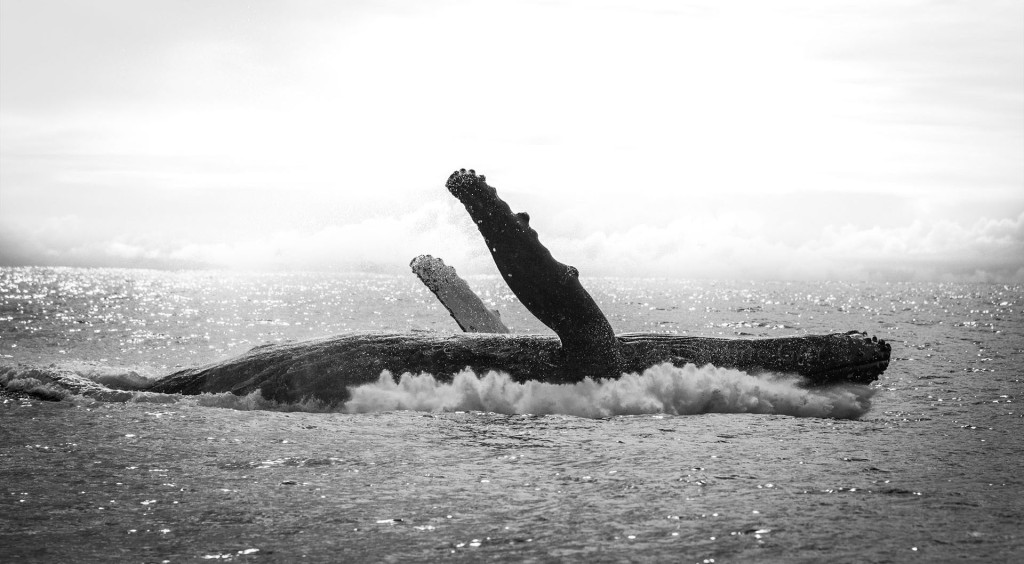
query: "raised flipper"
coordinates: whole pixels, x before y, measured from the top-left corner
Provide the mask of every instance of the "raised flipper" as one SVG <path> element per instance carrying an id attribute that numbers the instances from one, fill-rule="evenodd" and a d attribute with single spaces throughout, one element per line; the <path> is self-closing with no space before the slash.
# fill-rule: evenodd
<path id="1" fill-rule="evenodd" d="M 485 181 L 485 177 L 472 170 L 462 169 L 452 173 L 446 184 L 449 191 L 460 200 L 477 226 L 498 269 L 511 290 L 530 312 L 558 335 L 567 362 L 578 367 L 581 373 L 603 376 L 617 374 L 620 366 L 619 344 L 606 317 L 578 280 L 579 273 L 577 269 L 557 261 L 540 241 L 536 232 L 529 225 L 529 214 L 514 212 Z"/>
<path id="2" fill-rule="evenodd" d="M 445 264 L 441 259 L 428 255 L 420 255 L 412 260 L 410 266 L 412 270 L 445 307 L 463 331 L 473 333 L 509 333 L 508 329 L 500 319 L 496 311 L 488 309 L 482 301 L 456 272 L 454 268 Z"/>

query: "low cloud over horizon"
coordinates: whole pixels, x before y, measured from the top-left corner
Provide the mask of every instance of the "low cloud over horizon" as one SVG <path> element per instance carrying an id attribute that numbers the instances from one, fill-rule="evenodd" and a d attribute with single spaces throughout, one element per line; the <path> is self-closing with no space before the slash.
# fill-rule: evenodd
<path id="1" fill-rule="evenodd" d="M 544 209 L 531 208 L 531 216 L 543 242 L 559 260 L 577 266 L 584 276 L 610 276 L 796 280 L 828 279 L 999 282 L 1024 283 L 1024 211 L 1014 218 L 924 222 L 918 219 L 908 223 L 868 228 L 837 224 L 805 225 L 793 233 L 752 213 L 690 213 L 658 223 L 652 222 L 601 224 L 596 217 L 586 226 L 585 216 L 563 208 L 559 213 L 575 215 L 572 229 L 557 225 L 557 218 L 544 220 Z M 459 204 L 433 202 L 400 215 L 382 215 L 343 225 L 329 225 L 313 230 L 267 228 L 261 235 L 217 240 L 202 237 L 164 243 L 160 238 L 116 235 L 106 240 L 91 240 L 78 234 L 88 229 L 79 218 L 67 217 L 36 227 L 30 237 L 14 238 L 6 226 L 0 232 L 0 265 L 87 266 L 169 269 L 298 270 L 358 271 L 380 273 L 407 273 L 409 260 L 422 253 L 439 256 L 465 274 L 493 274 L 497 272 L 475 227 Z"/>

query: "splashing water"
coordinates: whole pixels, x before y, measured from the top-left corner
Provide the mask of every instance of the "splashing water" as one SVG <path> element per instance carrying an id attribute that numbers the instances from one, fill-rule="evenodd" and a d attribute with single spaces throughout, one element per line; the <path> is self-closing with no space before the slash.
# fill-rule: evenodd
<path id="1" fill-rule="evenodd" d="M 352 388 L 352 397 L 343 407 L 347 413 L 400 410 L 435 411 L 472 410 L 514 414 L 564 414 L 593 418 L 621 415 L 661 413 L 676 415 L 711 413 L 744 413 L 777 414 L 807 417 L 857 418 L 869 411 L 874 390 L 867 386 L 851 384 L 820 388 L 803 388 L 801 377 L 790 375 L 751 375 L 742 371 L 689 364 L 682 368 L 666 363 L 649 368 L 640 374 L 625 374 L 619 379 L 595 380 L 588 378 L 575 384 L 553 384 L 534 381 L 514 382 L 508 374 L 491 371 L 481 377 L 469 370 L 457 374 L 451 383 L 438 382 L 431 374 L 403 374 L 397 383 L 389 372 L 383 372 L 377 382 Z"/>

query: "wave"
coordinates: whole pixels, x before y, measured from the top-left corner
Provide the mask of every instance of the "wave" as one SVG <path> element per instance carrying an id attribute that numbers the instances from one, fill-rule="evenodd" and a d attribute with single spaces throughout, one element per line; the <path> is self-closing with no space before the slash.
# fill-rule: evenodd
<path id="1" fill-rule="evenodd" d="M 0 365 L 0 391 L 11 393 L 22 394 L 49 401 L 76 401 L 84 397 L 94 401 L 113 402 L 173 403 L 181 396 L 139 391 L 140 387 L 146 387 L 152 380 L 139 375 L 132 370 L 123 371 L 113 368 L 85 373 L 62 366 L 51 365 L 44 367 L 23 364 L 18 366 Z"/>
<path id="2" fill-rule="evenodd" d="M 688 415 L 708 413 L 750 413 L 850 419 L 860 417 L 870 409 L 875 389 L 863 385 L 847 384 L 808 389 L 803 379 L 794 375 L 765 374 L 756 376 L 737 370 L 689 364 L 682 368 L 666 363 L 649 368 L 640 374 L 625 374 L 618 379 L 586 380 L 571 384 L 554 384 L 535 381 L 516 382 L 507 374 L 492 371 L 480 376 L 469 370 L 458 373 L 450 383 L 440 382 L 430 374 L 403 374 L 397 382 L 386 370 L 376 382 L 350 389 L 351 399 L 344 404 L 344 411 L 351 413 L 400 410 L 431 411 L 473 410 L 512 414 L 564 414 L 590 418 L 659 413 L 675 415 Z"/>
<path id="3" fill-rule="evenodd" d="M 780 374 L 752 375 L 738 370 L 688 364 L 680 368 L 665 362 L 639 373 L 625 374 L 617 379 L 585 379 L 579 383 L 555 384 L 536 381 L 515 382 L 509 374 L 493 371 L 479 375 L 468 369 L 455 375 L 450 382 L 440 381 L 431 374 L 403 374 L 396 380 L 390 372 L 384 370 L 376 382 L 350 388 L 350 400 L 339 406 L 312 399 L 294 403 L 281 403 L 263 398 L 259 390 L 246 395 L 211 393 L 192 396 L 153 393 L 139 390 L 148 380 L 132 371 L 102 370 L 83 373 L 59 367 L 0 366 L 0 388 L 49 400 L 158 403 L 182 403 L 195 406 L 250 410 L 362 413 L 403 410 L 424 411 L 482 411 L 509 414 L 560 414 L 591 418 L 647 414 L 691 415 L 709 413 L 755 413 L 827 418 L 854 419 L 868 412 L 875 389 L 864 385 L 848 384 L 809 388 L 800 376 Z"/>

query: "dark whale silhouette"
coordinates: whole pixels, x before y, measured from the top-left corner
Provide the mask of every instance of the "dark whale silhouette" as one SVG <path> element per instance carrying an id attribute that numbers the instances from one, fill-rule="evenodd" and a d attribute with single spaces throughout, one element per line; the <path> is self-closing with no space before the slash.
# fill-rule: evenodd
<path id="1" fill-rule="evenodd" d="M 554 336 L 472 333 L 451 335 L 360 332 L 303 342 L 257 347 L 239 357 L 201 367 L 179 371 L 157 381 L 148 391 L 191 394 L 220 391 L 247 394 L 257 390 L 268 400 L 291 401 L 313 398 L 332 404 L 348 400 L 350 387 L 376 381 L 385 369 L 393 374 L 429 372 L 443 382 L 468 367 L 479 373 L 490 370 L 506 371 L 516 381 L 535 380 L 557 383 L 575 382 L 589 376 L 616 378 L 624 373 L 639 372 L 658 363 L 710 365 L 747 371 L 796 373 L 804 377 L 809 385 L 825 385 L 844 382 L 871 383 L 889 366 L 891 345 L 860 332 L 754 339 L 733 339 L 637 333 L 615 335 L 606 317 L 579 281 L 579 270 L 554 259 L 531 226 L 526 212 L 515 213 L 474 170 L 459 169 L 450 176 L 445 186 L 464 206 L 479 229 L 505 282 L 529 311 L 558 335 Z"/>

